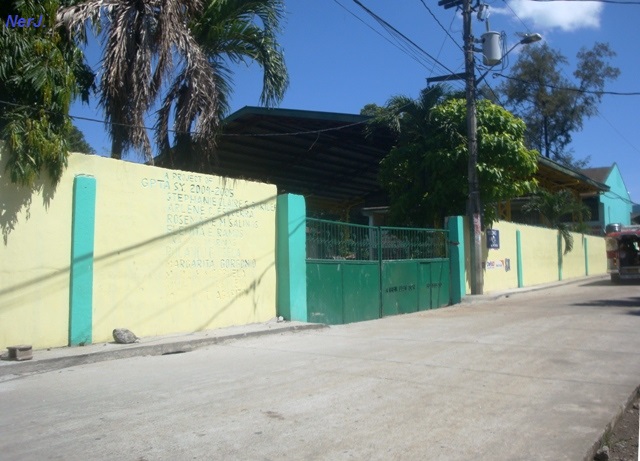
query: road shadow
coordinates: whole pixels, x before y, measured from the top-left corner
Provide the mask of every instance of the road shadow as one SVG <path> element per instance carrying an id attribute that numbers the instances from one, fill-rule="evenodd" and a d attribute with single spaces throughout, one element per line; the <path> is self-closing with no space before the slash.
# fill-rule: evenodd
<path id="1" fill-rule="evenodd" d="M 575 306 L 594 307 L 599 307 L 604 308 L 608 307 L 625 308 L 629 309 L 626 313 L 627 315 L 640 316 L 640 297 L 629 297 L 631 298 L 619 299 L 596 299 L 591 301 L 578 303 L 574 303 Z"/>
<path id="2" fill-rule="evenodd" d="M 609 287 L 619 285 L 623 285 L 627 286 L 632 285 L 640 285 L 640 280 L 621 280 L 617 283 L 613 283 L 608 277 L 607 279 L 592 281 L 584 283 L 580 283 L 579 286 L 584 287 L 592 287 L 605 286 Z"/>

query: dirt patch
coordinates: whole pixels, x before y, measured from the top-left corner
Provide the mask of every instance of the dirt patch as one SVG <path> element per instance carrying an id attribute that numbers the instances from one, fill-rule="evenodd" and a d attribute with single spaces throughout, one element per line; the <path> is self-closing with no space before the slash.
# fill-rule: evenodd
<path id="1" fill-rule="evenodd" d="M 635 398 L 632 403 L 617 422 L 613 429 L 606 434 L 603 439 L 603 445 L 609 446 L 609 461 L 638 461 L 639 410 L 640 402 L 640 395 L 636 394 Z M 607 459 L 603 457 L 599 458 L 597 456 L 593 459 Z"/>

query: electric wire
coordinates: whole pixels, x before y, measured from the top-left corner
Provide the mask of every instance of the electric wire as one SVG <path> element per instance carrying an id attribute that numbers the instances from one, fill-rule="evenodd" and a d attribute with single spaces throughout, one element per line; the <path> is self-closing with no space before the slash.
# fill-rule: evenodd
<path id="1" fill-rule="evenodd" d="M 219 133 L 215 135 L 218 137 L 272 137 L 295 136 L 313 134 L 318 134 L 342 130 L 356 126 L 369 123 L 371 119 L 369 119 L 329 128 L 281 133 Z M 131 128 L 139 128 L 147 130 L 154 131 L 154 128 L 143 125 L 137 125 L 114 122 L 110 122 L 94 118 L 69 114 L 65 115 L 74 120 L 80 120 L 98 123 L 105 125 L 121 126 Z M 0 100 L 0 105 L 10 106 L 46 112 L 50 114 L 61 115 L 63 112 L 50 110 L 43 107 L 36 107 L 32 105 L 19 104 L 4 100 Z M 173 134 L 193 134 L 193 132 L 170 129 L 166 131 Z M 400 112 L 413 103 L 408 103 L 397 109 Z"/>
<path id="2" fill-rule="evenodd" d="M 624 197 L 615 192 L 611 191 L 606 191 L 608 192 L 603 192 L 602 195 L 608 197 L 606 198 L 621 200 L 626 203 L 635 206 L 640 205 L 639 203 L 634 202 L 634 201 Z M 609 196 L 608 194 L 612 194 L 614 196 Z"/>
<path id="3" fill-rule="evenodd" d="M 389 23 L 364 5 L 358 0 L 352 0 L 373 18 L 386 30 L 393 36 L 398 37 L 405 42 L 410 44 L 412 48 L 418 51 L 423 55 L 427 57 L 431 62 L 435 63 L 443 69 L 453 75 L 454 72 L 425 50 Z"/>
<path id="4" fill-rule="evenodd" d="M 464 50 L 463 48 L 453 37 L 449 32 L 442 24 L 438 19 L 433 12 L 425 2 L 424 0 L 420 0 L 423 5 L 427 10 L 440 27 L 446 34 L 456 45 L 464 54 Z M 455 18 L 455 13 L 454 15 L 454 20 Z"/>
<path id="5" fill-rule="evenodd" d="M 585 94 L 603 95 L 620 96 L 640 96 L 640 92 L 624 92 L 608 91 L 604 90 L 600 91 L 578 89 L 580 88 L 563 87 L 550 84 L 539 84 L 544 87 L 558 90 L 575 92 Z M 492 74 L 495 77 L 501 77 L 510 80 L 518 81 L 522 83 L 533 84 L 538 83 L 527 80 L 509 76 L 497 72 Z"/>
<path id="6" fill-rule="evenodd" d="M 636 6 L 640 5 L 640 1 L 635 1 L 613 0 L 528 0 L 530 1 L 544 3 L 570 2 L 587 2 L 604 3 L 624 5 L 631 5 Z"/>
<path id="7" fill-rule="evenodd" d="M 350 10 L 345 6 L 337 0 L 332 0 L 351 15 L 389 43 L 396 48 L 402 52 L 406 54 L 421 65 L 426 68 L 423 62 L 418 58 L 417 58 L 400 45 L 396 43 L 384 35 L 369 24 Z"/>
<path id="8" fill-rule="evenodd" d="M 628 145 L 632 147 L 635 151 L 640 152 L 640 150 L 627 139 L 599 110 L 597 116 L 606 122 Z M 529 34 L 531 32 L 530 28 L 527 25 L 516 13 L 509 4 L 507 0 L 503 0 L 503 1 L 507 7 L 519 21 L 523 24 Z M 640 2 L 625 2 L 614 0 L 599 0 L 603 3 L 628 4 L 636 4 L 640 5 Z M 533 1 L 551 1 L 549 0 L 530 0 Z M 560 71 L 564 74 L 564 70 Z M 573 0 L 565 0 L 568 1 L 575 1 Z M 553 1 L 558 1 L 556 0 L 550 0 Z"/>

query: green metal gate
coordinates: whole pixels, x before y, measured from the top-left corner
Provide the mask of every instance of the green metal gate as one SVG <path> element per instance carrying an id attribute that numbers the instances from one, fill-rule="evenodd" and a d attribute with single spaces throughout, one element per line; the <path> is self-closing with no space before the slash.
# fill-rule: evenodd
<path id="1" fill-rule="evenodd" d="M 436 308 L 450 304 L 450 267 L 447 248 L 447 230 L 382 227 L 373 227 L 307 218 L 306 240 L 307 304 L 309 322 L 340 324 L 375 319 L 382 317 Z"/>

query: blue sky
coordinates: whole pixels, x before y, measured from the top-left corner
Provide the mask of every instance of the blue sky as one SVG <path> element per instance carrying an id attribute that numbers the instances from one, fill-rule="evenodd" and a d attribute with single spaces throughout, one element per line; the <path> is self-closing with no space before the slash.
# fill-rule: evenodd
<path id="1" fill-rule="evenodd" d="M 289 0 L 287 4 L 286 20 L 281 40 L 292 82 L 280 108 L 356 113 L 367 103 L 383 104 L 393 95 L 401 94 L 415 97 L 426 84 L 425 78 L 447 74 L 444 70 L 418 59 L 399 49 L 391 36 L 352 0 Z M 591 48 L 595 42 L 607 42 L 617 54 L 611 63 L 622 71 L 620 77 L 607 85 L 606 90 L 616 92 L 640 92 L 640 31 L 637 25 L 640 14 L 640 3 L 618 4 L 582 1 L 538 2 L 527 0 L 490 0 L 489 5 L 491 31 L 506 32 L 508 47 L 519 41 L 518 32 L 536 32 L 542 34 L 546 42 L 570 60 L 564 74 L 571 79 L 577 52 L 583 47 Z M 577 158 L 591 157 L 590 167 L 609 166 L 615 161 L 620 168 L 626 185 L 634 202 L 640 202 L 640 118 L 640 96 L 612 96 L 604 95 L 598 115 L 586 121 L 582 131 L 574 134 L 571 147 Z M 379 15 L 453 72 L 463 72 L 462 19 L 458 12 L 437 6 L 437 0 L 360 0 L 364 5 Z M 258 66 L 242 64 L 234 67 L 234 93 L 232 99 L 232 112 L 248 105 L 258 105 L 261 86 L 261 75 Z M 110 143 L 102 124 L 77 120 L 76 124 L 84 133 L 89 143 L 102 155 L 108 155 Z M 71 114 L 102 119 L 104 114 L 92 104 L 88 107 L 77 102 L 71 109 Z M 94 44 L 87 50 L 90 62 L 98 70 L 99 48 Z M 473 19 L 474 36 L 485 32 L 486 24 Z M 497 86 L 502 80 L 488 75 L 489 85 Z M 513 64 L 517 53 L 517 48 L 510 56 Z M 454 86 L 463 87 L 461 81 Z"/>

